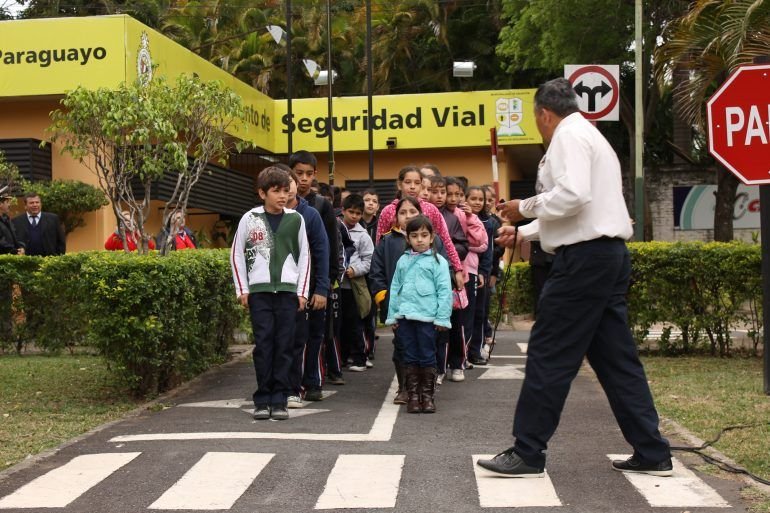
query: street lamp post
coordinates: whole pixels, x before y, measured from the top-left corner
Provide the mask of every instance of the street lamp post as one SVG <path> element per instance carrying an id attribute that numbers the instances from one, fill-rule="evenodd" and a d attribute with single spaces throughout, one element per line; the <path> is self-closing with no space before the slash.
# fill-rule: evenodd
<path id="1" fill-rule="evenodd" d="M 332 91 L 334 75 L 332 64 L 331 9 L 331 0 L 327 0 L 326 6 L 327 20 L 327 59 L 328 81 L 328 103 L 327 110 L 328 116 L 327 120 L 328 140 L 328 162 L 329 184 L 334 186 L 334 157 L 333 134 L 334 130 L 333 123 L 333 110 Z"/>
<path id="2" fill-rule="evenodd" d="M 366 49 L 367 71 L 367 121 L 368 143 L 369 171 L 368 180 L 370 189 L 374 187 L 374 163 L 372 118 L 373 112 L 372 82 L 373 74 L 372 51 L 372 34 L 371 11 L 371 0 L 366 0 Z"/>
<path id="3" fill-rule="evenodd" d="M 292 68 L 292 53 L 291 49 L 292 33 L 292 13 L 291 0 L 286 0 L 286 42 L 287 56 L 286 61 L 287 79 L 287 102 L 288 130 L 288 137 L 287 152 L 290 156 L 293 152 L 293 134 L 292 105 L 293 91 Z"/>

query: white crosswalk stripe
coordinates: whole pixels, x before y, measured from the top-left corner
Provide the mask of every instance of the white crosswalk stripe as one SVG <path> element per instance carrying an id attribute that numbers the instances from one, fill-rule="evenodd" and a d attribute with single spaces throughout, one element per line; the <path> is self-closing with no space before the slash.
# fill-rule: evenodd
<path id="1" fill-rule="evenodd" d="M 543 478 L 522 479 L 514 478 L 500 478 L 475 464 L 480 459 L 490 459 L 495 455 L 473 455 L 472 460 L 478 491 L 480 506 L 486 508 L 547 507 L 562 506 L 561 502 L 557 495 L 551 480 L 547 472 Z"/>
<path id="2" fill-rule="evenodd" d="M 395 507 L 400 481 L 405 459 L 405 455 L 340 455 L 337 459 L 336 463 L 329 476 L 323 492 L 315 505 L 315 509 L 370 508 L 391 508 Z"/>
<path id="3" fill-rule="evenodd" d="M 144 502 L 152 510 L 228 510 L 234 506 L 269 464 L 273 465 L 274 453 L 224 452 L 207 452 L 180 478 L 158 497 L 157 491 Z M 400 490 L 408 486 L 402 479 L 403 472 L 409 470 L 410 460 L 404 455 L 366 454 L 340 454 L 333 465 L 328 461 L 326 482 L 314 505 L 317 510 L 359 508 L 391 509 L 396 507 Z M 64 508 L 87 492 L 99 486 L 114 486 L 103 481 L 125 466 L 125 472 L 135 473 L 144 466 L 152 464 L 164 465 L 158 458 L 136 459 L 142 452 L 126 453 L 107 453 L 78 456 L 61 466 L 38 477 L 0 500 L 0 509 L 20 508 Z M 539 479 L 506 479 L 494 475 L 476 465 L 477 460 L 492 455 L 473 455 L 461 464 L 469 476 L 472 468 L 475 479 L 478 502 L 469 496 L 470 506 L 485 508 L 558 508 L 564 505 L 559 496 L 559 479 L 548 474 Z M 673 477 L 658 477 L 639 474 L 624 474 L 627 481 L 652 507 L 679 508 L 731 508 L 730 504 L 678 460 L 673 459 L 674 473 Z M 307 480 L 310 476 L 283 473 L 276 469 L 281 478 L 300 481 Z M 609 459 L 627 459 L 627 455 L 609 454 Z M 324 476 L 317 474 L 312 477 L 320 483 Z M 103 504 L 104 511 L 110 511 L 110 504 Z"/>
<path id="4" fill-rule="evenodd" d="M 674 507 L 678 508 L 695 507 L 727 508 L 731 506 L 712 488 L 700 479 L 691 471 L 684 467 L 676 458 L 672 458 L 674 474 L 670 477 L 663 478 L 642 474 L 624 473 L 625 476 L 652 507 Z M 630 455 L 609 454 L 608 459 L 613 460 L 626 460 Z"/>
<path id="5" fill-rule="evenodd" d="M 274 454 L 263 453 L 209 452 L 204 455 L 186 474 L 148 508 L 153 509 L 176 510 L 210 510 L 229 509 L 245 491 L 273 457 Z"/>
<path id="6" fill-rule="evenodd" d="M 58 508 L 65 507 L 80 496 L 141 454 L 139 451 L 129 453 L 106 453 L 77 456 L 64 465 L 48 472 L 0 500 L 0 508 L 4 509 L 17 508 Z"/>

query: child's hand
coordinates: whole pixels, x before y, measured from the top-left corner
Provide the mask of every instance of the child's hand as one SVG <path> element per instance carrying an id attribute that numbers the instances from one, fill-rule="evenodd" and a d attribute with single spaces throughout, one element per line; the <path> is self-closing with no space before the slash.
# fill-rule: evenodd
<path id="1" fill-rule="evenodd" d="M 463 202 L 458 205 L 458 207 L 468 215 L 470 215 L 472 214 L 472 210 L 469 204 Z"/>
<path id="2" fill-rule="evenodd" d="M 477 285 L 477 289 L 485 288 L 484 287 L 485 283 L 484 276 L 485 275 L 479 274 L 477 277 L 478 280 Z"/>
<path id="3" fill-rule="evenodd" d="M 434 326 L 436 331 L 442 332 L 447 330 L 449 329 L 443 326 L 435 325 Z"/>
<path id="4" fill-rule="evenodd" d="M 398 327 L 398 323 L 395 323 L 391 325 L 391 327 L 394 332 L 396 331 Z"/>
<path id="5" fill-rule="evenodd" d="M 454 276 L 455 276 L 455 289 L 458 290 L 462 290 L 464 287 L 464 275 L 462 271 L 457 271 Z"/>
<path id="6" fill-rule="evenodd" d="M 348 267 L 345 273 L 348 278 L 353 278 L 354 276 L 354 271 L 352 267 Z"/>
<path id="7" fill-rule="evenodd" d="M 238 299 L 239 303 L 244 307 L 248 308 L 248 300 L 249 294 L 247 293 L 239 296 Z"/>
<path id="8" fill-rule="evenodd" d="M 298 302 L 299 304 L 298 311 L 304 311 L 306 304 L 307 300 L 306 298 L 302 296 L 298 296 Z"/>

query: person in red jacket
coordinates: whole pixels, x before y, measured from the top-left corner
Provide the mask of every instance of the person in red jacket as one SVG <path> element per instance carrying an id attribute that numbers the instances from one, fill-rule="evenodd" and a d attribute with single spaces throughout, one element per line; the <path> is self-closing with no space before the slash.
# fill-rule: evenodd
<path id="1" fill-rule="evenodd" d="M 137 243 L 140 239 L 139 233 L 135 228 L 129 211 L 123 211 L 121 214 L 121 222 L 123 226 L 126 239 L 127 250 L 132 252 L 137 250 Z M 106 250 L 115 251 L 124 250 L 124 246 L 123 241 L 120 235 L 120 226 L 106 239 L 104 246 Z M 155 242 L 150 238 L 148 244 L 149 249 L 155 249 Z"/>

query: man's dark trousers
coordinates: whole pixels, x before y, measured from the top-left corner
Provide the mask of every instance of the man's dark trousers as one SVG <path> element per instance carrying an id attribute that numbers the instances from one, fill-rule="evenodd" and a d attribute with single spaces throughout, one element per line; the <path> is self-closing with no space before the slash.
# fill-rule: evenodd
<path id="1" fill-rule="evenodd" d="M 669 444 L 658 431 L 658 416 L 627 320 L 626 297 L 631 267 L 629 255 L 623 240 L 603 238 L 562 247 L 557 252 L 540 300 L 540 311 L 532 331 L 527 352 L 526 371 L 514 418 L 513 433 L 516 439 L 514 450 L 530 466 L 544 467 L 547 443 L 555 431 L 571 384 L 586 355 L 604 389 L 615 417 L 627 442 L 634 448 L 634 454 L 644 462 L 657 463 L 670 457 Z"/>
<path id="2" fill-rule="evenodd" d="M 257 382 L 257 389 L 253 395 L 255 406 L 262 405 L 285 406 L 287 397 L 292 394 L 291 368 L 294 360 L 295 322 L 287 322 L 287 319 L 294 319 L 298 308 L 298 299 L 295 293 L 286 292 L 266 293 L 251 293 L 248 299 L 255 346 L 253 352 L 253 360 Z"/>

